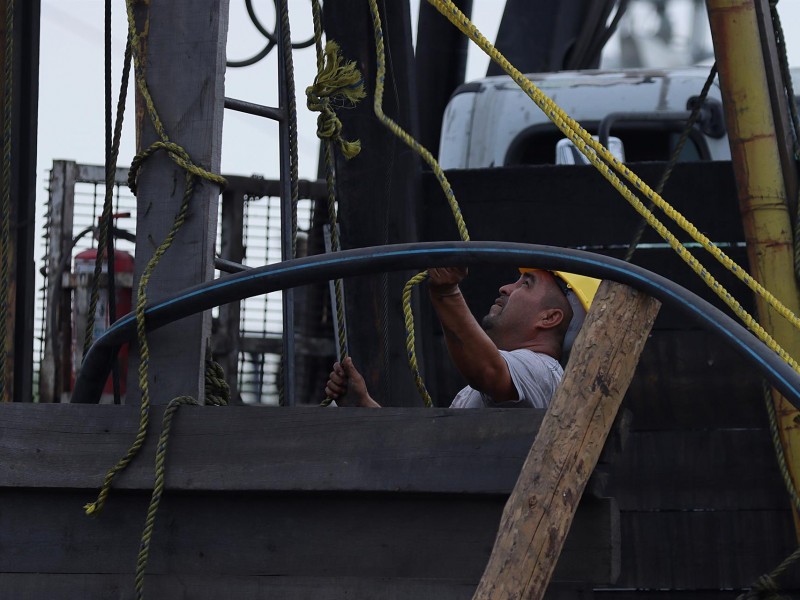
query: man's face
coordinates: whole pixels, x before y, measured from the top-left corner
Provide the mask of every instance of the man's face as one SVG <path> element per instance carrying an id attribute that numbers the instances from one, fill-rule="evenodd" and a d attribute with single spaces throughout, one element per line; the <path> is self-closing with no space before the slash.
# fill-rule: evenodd
<path id="1" fill-rule="evenodd" d="M 502 286 L 500 290 L 500 295 L 482 321 L 482 326 L 489 336 L 495 341 L 501 336 L 510 333 L 523 334 L 534 325 L 539 314 L 545 307 L 544 300 L 547 294 L 557 287 L 553 275 L 545 271 L 537 270 L 523 273 L 516 282 Z"/>

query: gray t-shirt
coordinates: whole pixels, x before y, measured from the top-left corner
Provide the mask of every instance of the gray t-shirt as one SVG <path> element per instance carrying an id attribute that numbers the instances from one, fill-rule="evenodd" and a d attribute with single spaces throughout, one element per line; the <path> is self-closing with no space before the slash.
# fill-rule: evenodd
<path id="1" fill-rule="evenodd" d="M 469 386 L 465 387 L 456 395 L 451 404 L 452 408 L 512 407 L 539 408 L 546 408 L 563 375 L 563 369 L 557 360 L 547 355 L 524 349 L 509 351 L 499 350 L 506 362 L 519 399 L 515 401 L 494 402 L 491 397 Z"/>

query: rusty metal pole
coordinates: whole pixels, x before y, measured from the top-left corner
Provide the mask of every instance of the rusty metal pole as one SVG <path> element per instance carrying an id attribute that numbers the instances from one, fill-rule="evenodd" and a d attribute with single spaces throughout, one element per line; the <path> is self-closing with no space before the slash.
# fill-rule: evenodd
<path id="1" fill-rule="evenodd" d="M 759 27 L 759 12 L 756 5 L 763 0 L 708 0 L 707 6 L 718 67 L 732 157 L 752 276 L 769 290 L 795 314 L 800 313 L 800 296 L 793 269 L 792 232 L 780 152 L 780 146 L 768 88 L 767 63 Z M 800 413 L 773 389 L 772 394 L 779 422 L 779 430 L 788 468 L 796 488 L 800 485 Z M 758 297 L 756 302 L 760 323 L 793 358 L 800 359 L 800 333 Z M 800 521 L 795 510 L 795 524 L 800 539 Z M 772 35 L 772 25 L 763 28 L 764 35 Z"/>

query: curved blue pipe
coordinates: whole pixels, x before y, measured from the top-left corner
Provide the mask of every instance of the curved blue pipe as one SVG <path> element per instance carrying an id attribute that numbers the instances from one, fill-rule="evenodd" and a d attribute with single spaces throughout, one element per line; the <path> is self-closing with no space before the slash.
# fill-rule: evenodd
<path id="1" fill-rule="evenodd" d="M 502 242 L 430 242 L 362 248 L 290 260 L 245 271 L 193 287 L 151 304 L 146 310 L 147 329 L 152 330 L 195 313 L 245 298 L 287 288 L 357 275 L 445 266 L 504 265 L 527 265 L 552 270 L 561 270 L 622 283 L 655 297 L 663 303 L 677 309 L 704 329 L 719 335 L 752 365 L 796 407 L 800 410 L 800 375 L 740 324 L 700 297 L 664 277 L 620 260 L 584 251 L 529 244 Z M 120 319 L 93 344 L 85 358 L 72 397 L 72 402 L 97 403 L 120 344 L 135 338 L 135 315 L 130 313 Z"/>

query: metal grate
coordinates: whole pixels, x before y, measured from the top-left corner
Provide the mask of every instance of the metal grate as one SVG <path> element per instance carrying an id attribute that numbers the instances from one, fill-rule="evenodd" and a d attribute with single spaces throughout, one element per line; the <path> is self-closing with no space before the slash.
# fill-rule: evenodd
<path id="1" fill-rule="evenodd" d="M 239 336 L 243 343 L 238 355 L 237 388 L 242 401 L 251 404 L 277 404 L 280 381 L 281 341 L 283 336 L 282 297 L 281 291 L 245 299 L 240 303 Z M 105 189 L 103 167 L 60 161 L 59 168 L 75 175 L 73 179 L 67 178 L 67 185 L 72 182 L 72 209 L 70 215 L 54 215 L 54 199 L 64 190 L 54 190 L 52 182 L 48 187 L 48 203 L 45 228 L 40 244 L 43 267 L 37 274 L 40 292 L 37 296 L 34 349 L 34 373 L 37 389 L 43 365 L 47 362 L 46 352 L 47 320 L 57 308 L 48 305 L 48 288 L 54 284 L 48 277 L 48 262 L 52 268 L 53 239 L 60 239 L 53 228 L 70 224 L 68 235 L 72 238 L 95 223 L 102 211 Z M 281 236 L 280 197 L 255 193 L 244 194 L 242 235 L 245 247 L 244 264 L 256 266 L 281 262 Z M 136 200 L 123 184 L 126 174 L 124 170 L 119 170 L 114 192 L 114 213 L 130 213 L 129 217 L 116 219 L 116 227 L 133 236 L 136 230 Z M 312 199 L 300 200 L 298 208 L 298 227 L 301 232 L 309 230 L 312 220 Z M 90 233 L 78 241 L 70 253 L 71 257 L 86 249 L 96 247 L 98 241 Z M 239 183 L 243 180 L 252 182 L 252 189 L 262 191 L 268 182 L 258 178 L 236 178 Z M 116 248 L 134 254 L 135 243 L 122 239 L 116 239 Z M 57 329 L 62 330 L 67 326 L 68 315 L 59 315 Z M 218 230 L 217 253 L 221 252 L 222 240 Z M 216 308 L 212 314 L 217 317 L 219 312 Z M 66 270 L 72 267 L 70 258 Z"/>

